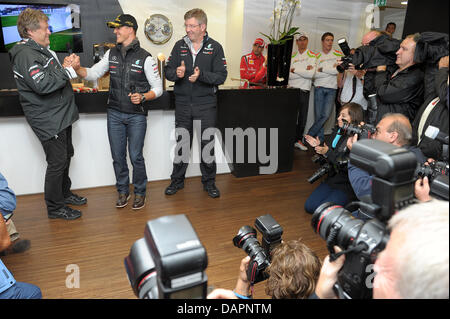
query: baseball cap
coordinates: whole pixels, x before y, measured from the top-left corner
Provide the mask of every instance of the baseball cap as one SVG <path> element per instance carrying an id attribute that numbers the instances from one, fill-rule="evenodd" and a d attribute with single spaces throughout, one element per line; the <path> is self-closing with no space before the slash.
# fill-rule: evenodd
<path id="1" fill-rule="evenodd" d="M 253 44 L 256 44 L 260 46 L 265 46 L 265 43 L 263 39 L 259 38 L 255 39 L 255 40 Z"/>
<path id="2" fill-rule="evenodd" d="M 306 32 L 299 32 L 295 37 L 296 40 L 301 39 L 299 38 L 304 37 L 308 38 L 308 36 Z"/>
<path id="3" fill-rule="evenodd" d="M 131 15 L 127 14 L 121 14 L 116 17 L 114 21 L 107 22 L 107 26 L 111 28 L 121 27 L 122 26 L 126 26 L 131 27 L 136 31 L 138 27 L 136 19 Z"/>

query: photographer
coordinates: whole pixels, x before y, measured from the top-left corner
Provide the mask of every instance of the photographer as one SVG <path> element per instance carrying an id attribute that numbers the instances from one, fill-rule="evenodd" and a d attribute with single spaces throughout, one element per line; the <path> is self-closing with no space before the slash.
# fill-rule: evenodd
<path id="1" fill-rule="evenodd" d="M 412 122 L 420 106 L 423 102 L 424 82 L 424 74 L 419 65 L 414 62 L 414 55 L 417 42 L 421 34 L 417 34 L 407 36 L 400 44 L 400 48 L 396 53 L 397 58 L 395 62 L 398 68 L 393 72 L 387 69 L 386 65 L 380 65 L 376 67 L 377 72 L 375 79 L 375 83 L 378 105 L 377 122 L 379 122 L 385 113 L 399 113 L 403 114 Z"/>
<path id="2" fill-rule="evenodd" d="M 448 202 L 433 200 L 429 202 L 412 205 L 400 211 L 389 220 L 388 227 L 391 231 L 390 238 L 385 249 L 378 255 L 374 269 L 376 273 L 373 283 L 373 299 L 449 299 L 449 251 L 448 247 L 449 239 L 449 211 Z M 334 262 L 329 262 L 329 256 L 325 259 L 314 295 L 321 299 L 327 299 L 336 298 L 332 288 L 337 279 L 338 273 L 344 263 L 345 257 L 341 256 Z"/>
<path id="3" fill-rule="evenodd" d="M 319 259 L 314 252 L 299 240 L 291 240 L 293 241 L 283 242 L 273 250 L 271 263 L 266 270 L 270 278 L 267 279 L 265 293 L 275 299 L 303 299 L 307 298 L 314 292 L 319 275 L 321 264 Z M 239 274 L 235 289 L 232 292 L 224 289 L 216 289 L 207 297 L 210 299 L 226 299 L 233 298 L 246 299 L 251 298 L 252 294 L 250 282 L 247 277 L 247 269 L 251 258 L 248 256 L 241 261 Z"/>
<path id="4" fill-rule="evenodd" d="M 406 116 L 402 114 L 393 114 L 387 113 L 376 126 L 376 131 L 374 138 L 406 149 L 414 153 L 416 156 L 418 163 L 424 163 L 426 159 L 418 148 L 410 145 L 412 134 L 411 124 Z M 359 200 L 366 198 L 371 195 L 372 189 L 372 176 L 367 172 L 353 165 L 349 161 L 348 168 L 348 177 L 352 187 Z M 355 135 L 347 140 L 347 147 L 351 150 L 352 146 L 357 140 L 359 136 Z"/>
<path id="5" fill-rule="evenodd" d="M 305 211 L 311 214 L 323 203 L 331 201 L 343 206 L 355 199 L 355 195 L 349 181 L 345 162 L 347 159 L 349 152 L 346 146 L 346 142 L 347 138 L 344 134 L 342 129 L 345 123 L 350 123 L 357 126 L 363 119 L 363 112 L 361 106 L 355 103 L 348 103 L 341 108 L 333 134 L 330 136 L 329 141 L 322 146 L 318 137 L 314 138 L 308 135 L 305 136 L 305 140 L 313 147 L 317 153 L 325 157 L 327 161 L 332 167 L 330 167 L 326 180 L 319 185 L 308 198 L 305 203 Z"/>
<path id="6" fill-rule="evenodd" d="M 447 136 L 449 132 L 449 111 L 447 105 L 447 92 L 449 57 L 445 56 L 439 60 L 439 70 L 435 79 L 435 87 L 434 94 L 429 97 L 421 107 L 418 112 L 413 123 L 413 145 L 417 145 L 426 157 L 438 160 L 443 160 L 445 156 L 443 153 L 443 144 L 437 140 L 425 136 L 425 132 L 429 126 L 433 126 L 439 128 L 440 132 L 445 133 Z"/>

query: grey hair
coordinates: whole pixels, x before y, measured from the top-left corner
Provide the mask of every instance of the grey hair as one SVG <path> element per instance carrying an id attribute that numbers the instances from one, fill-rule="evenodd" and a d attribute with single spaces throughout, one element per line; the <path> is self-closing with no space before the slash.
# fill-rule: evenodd
<path id="1" fill-rule="evenodd" d="M 449 299 L 449 207 L 448 202 L 434 199 L 428 202 L 412 205 L 394 215 L 390 220 L 388 226 L 394 231 L 402 233 L 404 240 L 402 246 L 398 251 L 394 267 L 396 275 L 395 291 L 404 299 Z"/>

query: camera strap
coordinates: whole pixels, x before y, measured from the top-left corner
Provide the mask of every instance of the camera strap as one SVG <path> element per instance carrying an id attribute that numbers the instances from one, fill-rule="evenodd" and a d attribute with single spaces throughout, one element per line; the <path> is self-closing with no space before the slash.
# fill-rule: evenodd
<path id="1" fill-rule="evenodd" d="M 358 253 L 366 249 L 366 245 L 363 243 L 358 244 L 360 245 L 354 246 L 344 251 L 342 251 L 338 253 L 334 253 L 334 252 L 330 254 L 330 261 L 332 262 L 339 258 L 341 256 L 345 254 L 352 253 Z"/>

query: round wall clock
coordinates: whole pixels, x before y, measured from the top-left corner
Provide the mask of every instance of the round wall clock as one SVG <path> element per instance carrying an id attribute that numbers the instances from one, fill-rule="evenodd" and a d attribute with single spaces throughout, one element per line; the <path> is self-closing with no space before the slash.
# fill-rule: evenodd
<path id="1" fill-rule="evenodd" d="M 173 27 L 169 19 L 165 16 L 161 14 L 153 14 L 146 20 L 144 28 L 144 32 L 147 38 L 155 44 L 163 44 L 170 40 L 173 33 Z"/>

